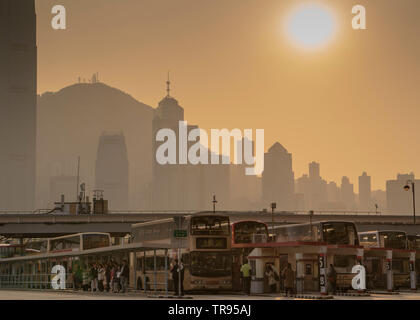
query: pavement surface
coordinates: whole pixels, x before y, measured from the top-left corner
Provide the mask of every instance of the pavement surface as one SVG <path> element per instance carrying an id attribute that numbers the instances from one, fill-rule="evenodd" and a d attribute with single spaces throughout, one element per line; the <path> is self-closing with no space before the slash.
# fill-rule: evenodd
<path id="1" fill-rule="evenodd" d="M 143 293 L 102 293 L 103 292 L 95 293 L 79 291 L 46 291 L 24 290 L 0 290 L 0 300 L 140 300 L 163 299 L 157 298 L 152 295 L 146 295 Z M 201 294 L 203 295 L 193 294 L 186 297 L 195 300 L 248 300 L 312 300 L 309 298 L 301 298 L 285 297 L 280 294 L 266 295 L 252 295 L 250 296 L 238 294 L 221 294 L 213 295 Z M 420 300 L 420 292 L 402 292 L 392 295 L 388 294 L 372 294 L 369 296 L 335 296 L 328 301 L 341 300 Z M 171 300 L 175 300 L 173 297 Z"/>

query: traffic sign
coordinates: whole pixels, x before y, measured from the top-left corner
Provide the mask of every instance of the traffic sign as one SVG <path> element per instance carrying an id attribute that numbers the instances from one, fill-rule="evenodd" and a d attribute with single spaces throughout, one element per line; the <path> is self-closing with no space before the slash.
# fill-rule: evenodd
<path id="1" fill-rule="evenodd" d="M 174 230 L 174 237 L 179 238 L 183 238 L 187 237 L 187 230 Z"/>

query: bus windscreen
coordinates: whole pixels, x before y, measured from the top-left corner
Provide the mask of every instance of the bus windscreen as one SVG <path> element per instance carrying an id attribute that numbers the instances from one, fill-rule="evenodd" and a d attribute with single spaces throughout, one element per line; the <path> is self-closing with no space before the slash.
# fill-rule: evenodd
<path id="1" fill-rule="evenodd" d="M 353 224 L 349 223 L 337 222 L 330 222 L 326 223 L 323 223 L 323 241 L 329 244 L 357 245 L 359 244 L 356 230 Z"/>
<path id="2" fill-rule="evenodd" d="M 191 218 L 190 225 L 190 231 L 192 235 L 230 235 L 229 224 L 229 217 L 211 216 L 202 216 L 200 217 L 195 217 Z"/>
<path id="3" fill-rule="evenodd" d="M 266 225 L 263 223 L 251 221 L 247 221 L 245 222 L 239 222 L 234 225 L 234 243 L 240 244 L 243 243 L 259 243 L 266 242 L 268 238 L 268 233 Z"/>
<path id="4" fill-rule="evenodd" d="M 87 235 L 83 235 L 83 250 L 93 249 L 97 248 L 106 247 L 110 245 L 109 236 L 100 234 L 91 234 Z"/>
<path id="5" fill-rule="evenodd" d="M 190 259 L 190 268 L 192 276 L 211 277 L 216 277 L 231 276 L 231 268 L 232 258 L 230 253 L 224 252 L 191 252 Z"/>

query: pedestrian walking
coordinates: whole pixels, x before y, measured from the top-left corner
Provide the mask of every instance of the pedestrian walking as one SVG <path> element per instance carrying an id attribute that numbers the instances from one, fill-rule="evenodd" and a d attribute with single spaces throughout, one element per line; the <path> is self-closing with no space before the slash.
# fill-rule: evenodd
<path id="1" fill-rule="evenodd" d="M 98 270 L 96 264 L 92 264 L 90 269 L 91 287 L 91 291 L 94 292 L 98 291 Z"/>
<path id="2" fill-rule="evenodd" d="M 241 267 L 241 273 L 243 285 L 243 290 L 245 294 L 250 295 L 251 279 L 251 271 L 252 269 L 250 265 L 249 264 L 247 258 L 246 260 L 245 258 L 244 263 Z"/>
<path id="3" fill-rule="evenodd" d="M 328 292 L 332 292 L 332 294 L 334 294 L 336 293 L 336 289 L 337 275 L 336 271 L 333 265 L 331 263 L 330 265 L 327 272 L 327 273 L 329 288 Z"/>
<path id="4" fill-rule="evenodd" d="M 180 282 L 181 287 L 180 290 L 180 295 L 183 296 L 184 294 L 184 265 L 182 260 L 181 258 L 178 269 L 178 273 L 180 276 L 181 277 Z"/>
<path id="5" fill-rule="evenodd" d="M 123 260 L 123 263 L 121 267 L 120 274 L 120 279 L 121 293 L 125 293 L 128 281 L 129 275 L 129 271 L 128 264 L 126 260 Z"/>
<path id="6" fill-rule="evenodd" d="M 101 293 L 104 289 L 105 272 L 105 268 L 104 267 L 101 263 L 99 266 L 98 264 L 98 288 Z"/>
<path id="7" fill-rule="evenodd" d="M 174 259 L 171 265 L 170 273 L 171 271 L 171 273 L 174 286 L 174 296 L 179 295 L 179 271 L 178 260 L 176 259 Z"/>
<path id="8" fill-rule="evenodd" d="M 270 293 L 275 293 L 277 290 L 277 281 L 275 276 L 275 272 L 271 264 L 267 264 L 266 267 L 265 275 L 267 279 L 268 284 Z"/>
<path id="9" fill-rule="evenodd" d="M 286 268 L 284 269 L 283 273 L 284 283 L 286 295 L 288 295 L 289 291 L 292 295 L 294 292 L 294 286 L 295 278 L 295 274 L 292 268 L 290 263 L 288 263 Z"/>

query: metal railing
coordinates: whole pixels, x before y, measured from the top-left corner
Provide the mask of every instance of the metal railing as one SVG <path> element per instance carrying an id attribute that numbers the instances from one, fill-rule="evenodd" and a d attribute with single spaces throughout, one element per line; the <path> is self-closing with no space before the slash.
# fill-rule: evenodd
<path id="1" fill-rule="evenodd" d="M 56 275 L 46 274 L 13 274 L 11 275 L 0 275 L 0 289 L 45 289 L 52 289 L 51 282 L 52 278 Z M 73 281 L 66 281 L 66 289 L 73 289 Z M 68 276 L 67 279 L 71 279 Z"/>
<path id="2" fill-rule="evenodd" d="M 364 211 L 354 210 L 316 210 L 312 211 L 314 215 L 348 215 L 373 216 L 386 215 L 407 216 L 411 216 L 410 212 L 401 213 L 401 212 Z M 198 213 L 211 213 L 207 211 L 193 210 L 109 210 L 107 214 L 114 214 L 118 215 L 131 214 L 183 214 L 188 215 Z M 0 210 L 0 215 L 5 214 L 15 215 L 34 214 L 44 214 L 51 213 L 54 209 L 48 208 L 50 209 L 22 210 Z M 217 211 L 220 213 L 232 215 L 241 214 L 267 214 L 271 215 L 272 213 L 268 211 L 237 211 L 234 210 L 230 211 Z M 310 211 L 309 210 L 283 211 L 274 211 L 274 215 L 308 215 Z"/>

